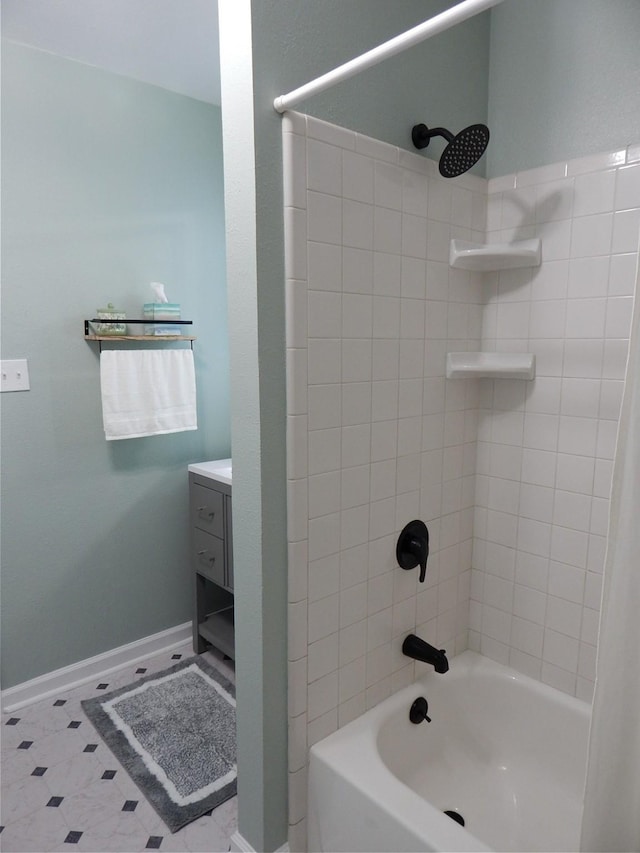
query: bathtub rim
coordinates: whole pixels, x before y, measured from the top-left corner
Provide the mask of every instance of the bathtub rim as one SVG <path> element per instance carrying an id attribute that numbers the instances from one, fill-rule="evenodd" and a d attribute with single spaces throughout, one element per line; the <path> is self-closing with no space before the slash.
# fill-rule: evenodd
<path id="1" fill-rule="evenodd" d="M 342 778 L 351 785 L 367 800 L 402 825 L 408 834 L 420 839 L 422 844 L 427 837 L 432 850 L 488 851 L 492 849 L 466 829 L 459 825 L 402 781 L 391 771 L 378 752 L 377 740 L 382 725 L 401 708 L 406 707 L 407 713 L 412 701 L 436 679 L 453 677 L 457 679 L 475 675 L 487 675 L 521 683 L 527 689 L 538 695 L 548 698 L 580 714 L 590 714 L 591 704 L 565 693 L 470 650 L 467 650 L 451 659 L 449 674 L 437 674 L 432 671 L 425 672 L 412 684 L 400 690 L 311 747 L 309 751 L 309 812 L 311 817 L 314 788 L 322 777 L 331 774 Z M 384 802 L 381 797 L 379 781 L 381 772 L 385 777 Z"/>

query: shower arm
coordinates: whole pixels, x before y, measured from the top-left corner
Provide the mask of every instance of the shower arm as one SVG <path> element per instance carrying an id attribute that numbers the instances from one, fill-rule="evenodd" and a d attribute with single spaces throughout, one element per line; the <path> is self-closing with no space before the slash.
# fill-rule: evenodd
<path id="1" fill-rule="evenodd" d="M 462 0 L 464 1 L 407 31 L 387 41 L 298 88 L 286 94 L 275 97 L 274 108 L 278 113 L 283 113 L 311 95 L 321 92 L 352 76 L 433 36 L 498 4 L 504 0 Z"/>
<path id="2" fill-rule="evenodd" d="M 445 128 L 441 127 L 436 127 L 428 130 L 429 137 L 440 136 L 446 138 L 447 142 L 451 142 L 455 138 L 454 134 Z"/>
<path id="3" fill-rule="evenodd" d="M 412 139 L 415 146 L 422 149 L 427 147 L 431 139 L 435 136 L 440 136 L 445 138 L 449 144 L 455 138 L 454 134 L 445 128 L 441 127 L 432 128 L 428 128 L 423 124 L 418 124 L 413 128 L 412 135 Z"/>

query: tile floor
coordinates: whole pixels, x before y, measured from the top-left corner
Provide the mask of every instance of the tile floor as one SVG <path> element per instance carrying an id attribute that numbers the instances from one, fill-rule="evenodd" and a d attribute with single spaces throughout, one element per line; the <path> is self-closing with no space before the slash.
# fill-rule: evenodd
<path id="1" fill-rule="evenodd" d="M 9 713 L 2 713 L 0 733 L 1 759 L 0 846 L 3 853 L 62 851 L 83 851 L 101 853 L 155 850 L 188 853 L 211 853 L 229 850 L 230 839 L 237 826 L 237 798 L 232 799 L 172 835 L 168 829 L 103 742 L 82 710 L 79 701 L 128 684 L 194 654 L 189 643 L 178 648 L 123 668 L 107 677 Z M 212 650 L 204 654 L 230 680 L 235 680 L 233 665 Z"/>

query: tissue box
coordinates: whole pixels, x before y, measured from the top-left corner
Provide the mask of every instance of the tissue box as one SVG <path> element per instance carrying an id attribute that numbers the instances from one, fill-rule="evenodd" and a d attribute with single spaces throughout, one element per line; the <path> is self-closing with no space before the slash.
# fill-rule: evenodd
<path id="1" fill-rule="evenodd" d="M 145 303 L 143 306 L 143 319 L 156 321 L 156 325 L 144 325 L 144 335 L 159 336 L 174 335 L 178 336 L 182 334 L 182 327 L 179 325 L 171 325 L 171 320 L 181 320 L 180 303 Z"/>

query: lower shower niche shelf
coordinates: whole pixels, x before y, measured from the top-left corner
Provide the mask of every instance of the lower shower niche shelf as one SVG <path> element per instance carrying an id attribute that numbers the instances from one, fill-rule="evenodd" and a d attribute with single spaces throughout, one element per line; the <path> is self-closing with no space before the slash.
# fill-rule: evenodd
<path id="1" fill-rule="evenodd" d="M 450 267 L 476 271 L 494 271 L 537 266 L 541 264 L 541 241 L 539 237 L 507 244 L 479 244 L 456 239 L 451 240 L 450 249 Z"/>
<path id="2" fill-rule="evenodd" d="M 535 355 L 531 353 L 473 352 L 449 352 L 446 358 L 446 378 L 503 378 L 532 380 L 535 376 Z"/>

